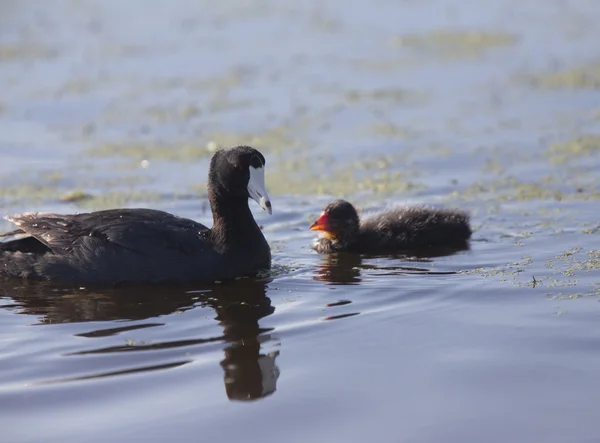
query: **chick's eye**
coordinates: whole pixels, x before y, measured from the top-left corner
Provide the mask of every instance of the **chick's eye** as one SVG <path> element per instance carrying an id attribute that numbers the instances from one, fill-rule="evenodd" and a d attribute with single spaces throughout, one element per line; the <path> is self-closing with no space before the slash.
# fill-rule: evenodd
<path id="1" fill-rule="evenodd" d="M 251 159 L 250 160 L 250 166 L 252 166 L 254 168 L 262 168 L 263 166 L 263 164 L 260 158 L 256 155 L 252 155 Z"/>

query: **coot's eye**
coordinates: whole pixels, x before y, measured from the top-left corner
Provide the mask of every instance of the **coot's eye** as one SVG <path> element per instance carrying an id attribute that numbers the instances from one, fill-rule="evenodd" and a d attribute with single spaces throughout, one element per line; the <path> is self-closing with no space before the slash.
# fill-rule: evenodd
<path id="1" fill-rule="evenodd" d="M 260 158 L 256 155 L 252 155 L 251 159 L 250 160 L 250 166 L 252 166 L 254 168 L 261 168 L 263 167 L 263 163 Z"/>

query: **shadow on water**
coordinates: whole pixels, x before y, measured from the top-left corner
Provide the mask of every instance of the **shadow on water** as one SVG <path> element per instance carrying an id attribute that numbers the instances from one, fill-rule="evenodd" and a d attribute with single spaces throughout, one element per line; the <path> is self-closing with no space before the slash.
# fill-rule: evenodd
<path id="1" fill-rule="evenodd" d="M 103 290 L 58 287 L 43 283 L 15 285 L 9 282 L 0 282 L 0 298 L 13 300 L 1 307 L 17 313 L 41 317 L 40 324 L 74 323 L 104 321 L 130 321 L 151 320 L 145 323 L 100 329 L 76 334 L 81 337 L 95 338 L 112 336 L 128 331 L 166 325 L 159 320 L 161 316 L 188 311 L 197 307 L 207 307 L 215 310 L 217 323 L 224 329 L 222 335 L 205 338 L 169 341 L 139 345 L 126 344 L 73 352 L 65 355 L 92 355 L 135 352 L 145 352 L 224 342 L 224 357 L 220 364 L 223 369 L 226 394 L 230 400 L 255 400 L 275 393 L 279 370 L 275 362 L 279 352 L 261 353 L 261 344 L 271 340 L 269 334 L 274 328 L 260 328 L 259 320 L 274 313 L 275 309 L 266 295 L 268 280 L 243 279 L 227 285 L 215 285 L 201 290 L 182 287 L 134 287 Z M 192 362 L 191 358 L 169 363 L 41 382 L 42 384 L 99 378 L 117 375 L 166 369 L 184 365 Z"/>
<path id="2" fill-rule="evenodd" d="M 469 244 L 467 243 L 451 247 L 419 250 L 413 251 L 409 254 L 378 255 L 349 253 L 343 252 L 324 255 L 320 264 L 316 265 L 314 280 L 339 285 L 359 285 L 363 279 L 361 275 L 366 271 L 375 271 L 379 275 L 399 275 L 420 274 L 437 275 L 456 274 L 456 271 L 432 271 L 426 267 L 408 266 L 384 266 L 365 263 L 366 260 L 382 258 L 393 259 L 418 263 L 430 263 L 432 258 L 436 258 L 453 255 L 459 252 L 470 250 Z"/>

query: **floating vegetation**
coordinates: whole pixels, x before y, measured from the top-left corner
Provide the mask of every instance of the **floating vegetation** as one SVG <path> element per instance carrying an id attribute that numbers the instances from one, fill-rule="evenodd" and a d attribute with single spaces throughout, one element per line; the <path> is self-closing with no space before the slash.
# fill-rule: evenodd
<path id="1" fill-rule="evenodd" d="M 0 44 L 0 61 L 31 60 L 50 58 L 55 57 L 59 52 L 45 45 L 33 43 L 23 43 L 21 44 Z"/>
<path id="2" fill-rule="evenodd" d="M 234 67 L 230 70 L 214 76 L 206 77 L 199 77 L 195 76 L 185 77 L 157 77 L 141 83 L 134 77 L 128 79 L 132 86 L 129 91 L 132 98 L 150 93 L 156 93 L 163 94 L 168 91 L 176 91 L 183 90 L 188 92 L 199 93 L 204 92 L 221 94 L 227 91 L 230 91 L 242 84 L 246 78 L 253 75 L 253 71 L 243 67 Z"/>
<path id="3" fill-rule="evenodd" d="M 390 42 L 393 47 L 400 48 L 406 48 L 418 50 L 420 52 L 427 52 L 446 57 L 460 57 L 477 56 L 482 54 L 486 51 L 495 48 L 513 45 L 517 40 L 516 36 L 504 33 L 496 33 L 480 31 L 438 30 L 428 33 L 403 35 L 392 38 Z"/>
<path id="4" fill-rule="evenodd" d="M 496 158 L 492 159 L 486 159 L 483 169 L 484 172 L 489 174 L 496 175 L 502 175 L 506 171 L 507 167 L 503 164 Z"/>
<path id="5" fill-rule="evenodd" d="M 555 300 L 575 299 L 584 296 L 600 296 L 600 282 L 596 283 L 596 287 L 575 292 L 555 291 L 549 291 L 559 288 L 576 287 L 580 286 L 580 281 L 574 277 L 580 274 L 600 271 L 600 250 L 583 251 L 582 247 L 575 247 L 547 259 L 545 264 L 546 272 L 538 270 L 534 276 L 527 270 L 533 263 L 531 257 L 523 257 L 521 261 L 494 268 L 480 268 L 462 273 L 469 274 L 477 274 L 487 278 L 493 277 L 505 282 L 509 281 L 518 287 L 529 287 L 534 288 L 542 287 L 547 291 L 546 295 Z"/>
<path id="6" fill-rule="evenodd" d="M 66 193 L 61 196 L 60 199 L 61 201 L 70 202 L 82 202 L 83 200 L 87 200 L 93 198 L 93 196 L 81 190 L 75 190 Z"/>
<path id="7" fill-rule="evenodd" d="M 399 170 L 397 162 L 393 162 L 391 156 L 383 156 L 379 158 L 373 158 L 348 164 L 337 166 L 335 159 L 325 158 L 311 158 L 309 162 L 308 158 L 298 158 L 291 160 L 277 162 L 276 170 L 270 170 L 267 177 L 269 190 L 273 194 L 304 195 L 325 195 L 348 196 L 361 192 L 367 192 L 383 194 L 412 191 L 418 189 L 422 189 L 422 185 L 410 180 L 416 176 L 414 172 Z"/>
<path id="8" fill-rule="evenodd" d="M 547 154 L 550 161 L 556 164 L 564 164 L 572 161 L 576 161 L 593 154 L 600 153 L 600 135 L 583 135 L 571 140 L 551 144 L 548 149 Z"/>
<path id="9" fill-rule="evenodd" d="M 171 201 L 179 199 L 177 195 L 170 195 L 168 196 L 155 192 L 140 190 L 124 190 L 120 191 L 114 191 L 77 201 L 79 207 L 91 210 L 107 209 L 123 207 L 127 206 L 133 203 L 143 202 L 146 203 L 154 203 L 167 200 Z"/>
<path id="10" fill-rule="evenodd" d="M 348 60 L 348 62 L 351 66 L 365 71 L 384 72 L 384 73 L 396 70 L 410 68 L 414 64 L 404 60 L 400 60 L 396 57 L 391 59 L 364 59 L 366 58 L 352 59 Z"/>
<path id="11" fill-rule="evenodd" d="M 0 188 L 0 204 L 5 208 L 18 203 L 36 203 L 51 200 L 57 197 L 60 193 L 56 184 L 46 183 L 22 183 L 18 184 L 3 184 Z"/>
<path id="12" fill-rule="evenodd" d="M 459 191 L 453 191 L 452 197 L 463 200 L 471 200 L 475 198 L 481 198 L 499 203 L 506 202 L 520 202 L 538 200 L 571 201 L 589 201 L 600 200 L 600 190 L 586 190 L 578 186 L 566 186 L 551 177 L 542 178 L 541 182 L 525 182 L 513 176 L 507 176 L 486 182 L 476 182 Z M 556 188 L 560 185 L 561 189 Z"/>
<path id="13" fill-rule="evenodd" d="M 372 134 L 389 139 L 405 139 L 410 138 L 416 136 L 415 131 L 409 128 L 403 127 L 398 126 L 393 124 L 375 124 L 371 126 L 370 131 Z"/>
<path id="14" fill-rule="evenodd" d="M 35 182 L 31 181 L 16 182 L 10 177 L 4 178 L 0 184 L 0 203 L 5 210 L 13 206 L 31 206 L 43 203 L 60 201 L 87 208 L 109 208 L 141 201 L 157 201 L 167 199 L 191 198 L 189 194 L 165 195 L 143 190 L 136 190 L 131 187 L 150 181 L 150 177 L 137 175 L 120 177 L 100 178 L 89 178 L 80 180 L 76 189 L 65 191 L 61 172 L 48 172 L 38 175 Z M 100 191 L 94 194 L 85 191 L 86 188 L 109 189 L 108 193 Z"/>
<path id="15" fill-rule="evenodd" d="M 181 105 L 167 106 L 159 106 L 157 105 L 148 107 L 142 110 L 143 114 L 150 117 L 155 121 L 160 123 L 177 122 L 186 121 L 194 117 L 199 116 L 202 112 L 200 108 L 194 104 L 179 104 Z"/>
<path id="16" fill-rule="evenodd" d="M 101 82 L 100 80 L 87 78 L 74 78 L 66 81 L 56 92 L 56 96 L 87 94 L 91 92 L 98 87 Z"/>
<path id="17" fill-rule="evenodd" d="M 585 234 L 595 234 L 600 233 L 600 225 L 596 225 L 595 227 L 591 228 L 586 228 L 582 230 L 582 233 Z"/>
<path id="18" fill-rule="evenodd" d="M 485 183 L 477 182 L 460 191 L 453 191 L 453 197 L 465 199 L 469 199 L 483 195 L 489 195 L 493 200 L 498 202 L 517 201 L 523 201 L 539 199 L 562 200 L 562 193 L 556 190 L 552 190 L 547 187 L 540 184 L 532 183 L 525 183 L 520 181 L 514 177 L 507 178 Z"/>
<path id="19" fill-rule="evenodd" d="M 152 46 L 147 46 L 127 44 L 105 44 L 100 51 L 102 57 L 109 59 L 117 59 L 124 58 L 139 57 L 144 55 L 152 50 Z"/>
<path id="20" fill-rule="evenodd" d="M 584 297 L 600 297 L 600 283 L 596 283 L 596 286 L 590 290 L 585 292 L 578 293 L 560 292 L 556 294 L 547 294 L 551 300 L 569 300 L 578 299 Z"/>
<path id="21" fill-rule="evenodd" d="M 548 260 L 546 267 L 550 269 L 559 269 L 561 273 L 567 276 L 574 276 L 576 273 L 581 272 L 600 271 L 600 250 L 593 250 L 587 251 L 584 256 L 581 248 L 574 248 L 552 258 Z"/>
<path id="22" fill-rule="evenodd" d="M 275 278 L 281 276 L 285 276 L 303 268 L 303 266 L 298 265 L 282 264 L 277 262 L 273 262 L 271 268 L 272 269 L 259 271 L 256 278 L 260 279 L 271 278 Z"/>
<path id="23" fill-rule="evenodd" d="M 137 141 L 130 141 L 126 142 L 109 142 L 99 146 L 90 149 L 86 152 L 91 156 L 104 157 L 125 157 L 140 161 L 150 159 L 155 159 L 177 161 L 185 162 L 207 157 L 212 154 L 205 144 L 191 144 L 187 142 L 181 142 L 171 141 L 167 142 L 155 141 L 151 142 Z"/>
<path id="24" fill-rule="evenodd" d="M 228 111 L 233 109 L 237 109 L 248 108 L 257 105 L 259 101 L 250 99 L 242 100 L 234 100 L 229 98 L 225 96 L 217 96 L 208 102 L 207 108 L 209 112 L 213 113 L 220 112 Z"/>
<path id="25" fill-rule="evenodd" d="M 424 93 L 401 89 L 374 89 L 372 90 L 347 90 L 344 95 L 345 101 L 350 102 L 373 101 L 384 101 L 396 103 L 423 104 L 428 96 Z"/>
<path id="26" fill-rule="evenodd" d="M 521 260 L 507 264 L 505 266 L 489 268 L 479 268 L 460 272 L 463 274 L 476 274 L 485 277 L 500 277 L 501 281 L 507 281 L 509 277 L 513 280 L 516 280 L 516 276 L 526 270 L 526 268 L 532 265 L 532 258 L 529 256 L 524 256 Z"/>
<path id="27" fill-rule="evenodd" d="M 533 75 L 522 75 L 515 78 L 516 81 L 523 83 L 535 88 L 546 89 L 596 89 L 600 88 L 600 62 L 595 62 L 587 65 L 561 70 L 557 72 Z"/>
<path id="28" fill-rule="evenodd" d="M 90 156 L 103 157 L 125 157 L 139 161 L 164 160 L 186 162 L 193 161 L 211 156 L 217 149 L 238 145 L 249 145 L 273 153 L 299 146 L 299 142 L 292 140 L 283 128 L 275 128 L 259 134 L 241 133 L 210 133 L 198 138 L 204 141 L 192 141 L 188 139 L 163 141 L 165 140 L 127 140 L 120 142 L 108 142 L 92 148 L 87 151 Z"/>
<path id="29" fill-rule="evenodd" d="M 331 33 L 336 32 L 343 28 L 343 25 L 341 21 L 335 18 L 327 17 L 321 15 L 317 15 L 312 18 L 312 25 L 314 29 L 322 32 Z"/>

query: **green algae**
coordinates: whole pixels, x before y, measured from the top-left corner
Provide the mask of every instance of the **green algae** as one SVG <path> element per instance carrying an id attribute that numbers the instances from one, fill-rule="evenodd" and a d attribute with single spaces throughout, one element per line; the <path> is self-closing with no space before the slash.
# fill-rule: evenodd
<path id="1" fill-rule="evenodd" d="M 547 155 L 550 162 L 557 164 L 564 164 L 572 161 L 576 161 L 594 154 L 600 153 L 600 135 L 582 135 L 571 140 L 551 144 L 547 150 Z"/>
<path id="2" fill-rule="evenodd" d="M 48 172 L 44 172 L 37 175 L 39 182 L 43 183 L 47 183 L 52 185 L 56 185 L 64 179 L 64 174 L 60 171 L 46 171 Z"/>
<path id="3" fill-rule="evenodd" d="M 155 121 L 160 123 L 177 122 L 186 121 L 200 115 L 202 112 L 198 106 L 194 104 L 181 104 L 174 106 L 161 106 L 157 105 L 148 107 L 142 110 L 142 114 L 151 118 Z"/>
<path id="4" fill-rule="evenodd" d="M 234 100 L 225 96 L 217 96 L 207 102 L 207 111 L 214 114 L 215 113 L 224 112 L 232 110 L 238 110 L 244 108 L 249 108 L 258 105 L 260 101 L 248 99 L 240 100 Z"/>
<path id="5" fill-rule="evenodd" d="M 302 266 L 298 265 L 282 264 L 283 263 L 273 262 L 270 269 L 261 271 L 258 273 L 256 278 L 262 279 L 271 278 L 288 275 L 297 270 L 302 269 Z M 278 289 L 276 286 L 271 289 Z"/>
<path id="6" fill-rule="evenodd" d="M 405 127 L 401 127 L 397 125 L 389 123 L 387 124 L 378 123 L 372 125 L 369 130 L 370 134 L 388 139 L 406 139 L 416 137 L 417 135 L 413 129 Z"/>
<path id="7" fill-rule="evenodd" d="M 600 62 L 595 62 L 561 70 L 551 73 L 544 73 L 532 75 L 522 75 L 515 77 L 516 81 L 537 89 L 596 89 L 600 88 Z"/>
<path id="8" fill-rule="evenodd" d="M 148 168 L 151 164 L 150 160 L 145 159 L 140 161 L 136 156 L 131 158 L 126 158 L 122 160 L 117 160 L 112 163 L 112 167 L 114 171 L 129 171 L 143 169 Z M 144 181 L 141 174 L 136 175 L 138 176 L 128 177 L 132 181 L 136 181 L 140 183 Z"/>
<path id="9" fill-rule="evenodd" d="M 209 93 L 218 96 L 230 91 L 241 85 L 250 73 L 242 67 L 234 67 L 218 75 L 207 77 L 168 77 L 154 78 L 144 82 L 140 83 L 136 77 L 124 78 L 131 86 L 128 92 L 128 98 L 133 98 L 143 96 L 150 92 L 156 94 L 162 94 L 184 90 L 190 93 Z"/>
<path id="10" fill-rule="evenodd" d="M 205 144 L 191 144 L 188 142 L 166 141 L 128 141 L 126 142 L 110 142 L 87 150 L 87 154 L 91 156 L 102 157 L 125 157 L 140 161 L 150 159 L 155 159 L 186 162 L 208 157 L 213 154 Z"/>
<path id="11" fill-rule="evenodd" d="M 55 96 L 77 95 L 81 95 L 88 94 L 98 88 L 101 83 L 104 83 L 98 79 L 82 78 L 74 78 L 68 80 L 56 91 Z"/>
<path id="12" fill-rule="evenodd" d="M 5 208 L 21 203 L 33 204 L 45 202 L 57 198 L 61 194 L 58 182 L 54 181 L 40 181 L 36 183 L 29 182 L 23 183 L 13 183 L 15 182 L 3 183 L 0 186 L 0 204 Z"/>
<path id="13" fill-rule="evenodd" d="M 127 44 L 118 43 L 120 44 L 106 44 L 101 47 L 100 52 L 100 56 L 106 59 L 119 59 L 124 58 L 139 57 L 149 53 L 152 49 L 151 47 L 147 46 Z"/>
<path id="14" fill-rule="evenodd" d="M 158 202 L 166 199 L 175 200 L 179 198 L 179 195 L 167 196 L 158 193 L 141 190 L 117 190 L 97 195 L 93 195 L 80 189 L 64 193 L 60 187 L 46 183 L 30 184 L 24 183 L 19 185 L 3 186 L 0 189 L 0 202 L 4 208 L 10 207 L 16 205 L 33 205 L 55 200 L 76 205 L 83 208 L 109 208 L 122 206 L 137 202 Z"/>
<path id="15" fill-rule="evenodd" d="M 351 59 L 346 62 L 353 67 L 364 71 L 380 73 L 389 73 L 414 67 L 414 63 L 406 60 L 390 59 L 370 59 L 361 58 L 357 59 Z"/>
<path id="16" fill-rule="evenodd" d="M 342 22 L 334 18 L 326 17 L 318 15 L 314 17 L 311 21 L 312 27 L 316 30 L 326 33 L 333 33 L 337 32 L 343 28 Z"/>
<path id="17" fill-rule="evenodd" d="M 77 185 L 74 189 L 65 190 L 65 175 L 60 171 L 49 171 L 35 175 L 35 180 L 29 180 L 16 182 L 11 176 L 0 177 L 0 203 L 5 210 L 15 206 L 32 206 L 53 201 L 66 203 L 88 208 L 100 207 L 104 208 L 132 203 L 139 201 L 157 201 L 169 198 L 189 198 L 189 195 L 163 196 L 159 194 L 142 190 L 134 190 L 134 186 L 152 181 L 151 177 L 137 174 L 129 176 L 102 178 L 93 177 L 76 179 Z M 98 189 L 109 189 L 108 193 L 100 191 L 93 193 L 86 191 L 91 188 Z M 30 174 L 27 170 L 22 170 L 19 175 L 26 179 Z"/>
<path id="18" fill-rule="evenodd" d="M 397 165 L 390 156 L 383 156 L 379 158 L 373 158 L 363 161 L 358 161 L 348 164 L 336 166 L 335 159 L 326 157 L 314 158 L 297 158 L 285 161 L 278 161 L 274 170 L 269 170 L 266 180 L 270 193 L 274 194 L 301 195 L 325 195 L 348 196 L 361 192 L 368 192 L 388 195 L 399 192 L 407 192 L 422 189 L 422 185 L 412 180 L 415 176 L 415 172 L 403 172 L 397 169 Z"/>
<path id="19" fill-rule="evenodd" d="M 350 165 L 356 170 L 367 170 L 365 171 L 388 169 L 392 168 L 395 163 L 396 165 L 398 161 L 403 161 L 405 156 L 399 156 L 383 155 L 378 157 L 362 159 L 353 161 Z"/>
<path id="20" fill-rule="evenodd" d="M 136 203 L 152 204 L 168 200 L 169 201 L 177 200 L 179 195 L 166 195 L 156 192 L 141 190 L 122 190 L 118 191 L 112 191 L 80 200 L 76 202 L 77 206 L 83 209 L 90 210 L 109 209 L 123 207 Z"/>
<path id="21" fill-rule="evenodd" d="M 56 57 L 59 52 L 54 49 L 42 44 L 31 42 L 22 42 L 24 43 L 12 44 L 0 44 L 0 61 L 5 62 L 14 61 L 31 60 L 46 59 Z"/>
<path id="22" fill-rule="evenodd" d="M 488 181 L 477 181 L 463 189 L 452 192 L 451 197 L 464 201 L 471 200 L 478 198 L 498 203 L 552 200 L 557 201 L 593 201 L 600 200 L 600 190 L 592 189 L 585 189 L 579 186 L 567 186 L 559 180 L 553 177 L 542 177 L 538 182 L 527 182 L 513 176 L 507 176 Z"/>
<path id="23" fill-rule="evenodd" d="M 549 261 L 545 266 L 550 269 L 557 269 L 566 276 L 573 276 L 578 273 L 583 272 L 588 273 L 592 271 L 600 271 L 600 250 L 590 250 L 583 253 L 582 248 L 574 248 L 547 260 Z"/>
<path id="24" fill-rule="evenodd" d="M 499 32 L 444 30 L 436 30 L 428 33 L 418 34 L 410 34 L 398 36 L 391 39 L 390 43 L 393 47 L 401 49 L 407 48 L 440 56 L 454 58 L 478 56 L 491 49 L 514 45 L 517 41 L 517 37 L 513 35 Z"/>
<path id="25" fill-rule="evenodd" d="M 483 169 L 483 172 L 487 174 L 500 175 L 501 175 L 505 172 L 506 172 L 507 167 L 501 163 L 498 159 L 487 159 L 485 162 Z"/>
<path id="26" fill-rule="evenodd" d="M 506 264 L 507 265 L 488 268 L 478 268 L 459 272 L 462 274 L 473 274 L 488 278 L 498 278 L 502 281 L 516 281 L 518 275 L 524 272 L 531 266 L 533 262 L 531 256 L 523 256 L 521 260 Z"/>
<path id="27" fill-rule="evenodd" d="M 70 191 L 64 194 L 60 197 L 60 200 L 66 202 L 81 202 L 93 198 L 93 195 L 87 193 L 80 189 Z"/>
<path id="28" fill-rule="evenodd" d="M 164 105 L 153 105 L 133 112 L 139 112 L 145 121 L 150 121 L 161 124 L 171 124 L 187 122 L 207 114 L 213 114 L 228 111 L 234 109 L 248 108 L 257 104 L 257 100 L 233 100 L 225 96 L 220 95 L 206 101 L 202 107 L 195 103 Z M 119 111 L 113 109 L 115 119 L 118 119 Z"/>
<path id="29" fill-rule="evenodd" d="M 363 90 L 355 89 L 347 90 L 343 95 L 343 99 L 344 103 L 353 103 L 373 101 L 376 102 L 381 102 L 402 103 L 414 105 L 423 104 L 427 101 L 428 97 L 427 93 L 397 88 L 379 88 L 377 89 L 361 89 Z"/>
<path id="30" fill-rule="evenodd" d="M 596 234 L 600 233 L 600 225 L 597 225 L 592 228 L 586 228 L 582 230 L 582 233 L 585 234 Z"/>
<path id="31" fill-rule="evenodd" d="M 585 251 L 580 247 L 570 249 L 547 260 L 545 267 L 554 273 L 554 276 L 548 277 L 548 288 L 574 287 L 579 286 L 579 280 L 570 278 L 575 276 L 592 272 L 597 273 L 600 269 L 600 250 L 591 250 Z M 577 292 L 560 292 L 557 294 L 547 293 L 553 299 L 558 299 L 562 300 L 579 298 L 585 296 L 591 296 L 600 297 L 600 283 L 596 283 L 595 287 L 590 290 L 586 290 Z M 555 274 L 560 274 L 560 277 L 556 277 Z"/>
<path id="32" fill-rule="evenodd" d="M 250 145 L 258 149 L 273 153 L 295 148 L 300 146 L 300 142 L 293 139 L 284 127 L 276 127 L 260 133 L 241 133 L 213 132 L 199 136 L 197 140 L 184 139 L 180 140 L 126 140 L 115 142 L 104 142 L 85 151 L 89 156 L 98 157 L 125 157 L 136 161 L 149 160 L 164 160 L 180 162 L 189 162 L 212 156 L 216 150 L 226 147 L 238 145 Z"/>
<path id="33" fill-rule="evenodd" d="M 542 288 L 551 300 L 561 300 L 576 299 L 585 296 L 593 296 L 600 297 L 600 282 L 590 289 L 586 288 L 580 291 L 572 291 L 568 292 L 560 289 L 565 288 L 575 288 L 581 286 L 580 281 L 575 277 L 580 274 L 586 274 L 600 271 L 600 250 L 591 250 L 585 251 L 580 247 L 574 247 L 547 259 L 544 265 L 547 271 L 539 271 L 533 276 L 528 269 L 533 263 L 532 257 L 524 256 L 522 260 L 505 265 L 491 268 L 479 268 L 461 273 L 468 274 L 475 274 L 487 278 L 496 278 L 503 282 L 509 282 L 516 287 Z"/>
<path id="34" fill-rule="evenodd" d="M 154 182 L 151 176 L 143 174 L 134 174 L 132 175 L 124 175 L 108 177 L 95 177 L 78 180 L 78 183 L 81 188 L 103 188 L 112 189 L 120 187 L 133 187 Z"/>

